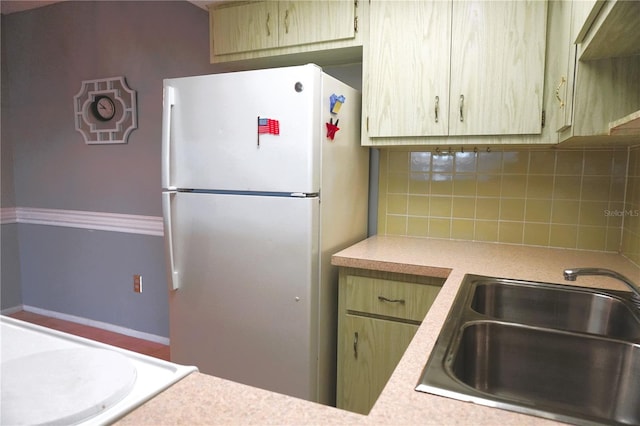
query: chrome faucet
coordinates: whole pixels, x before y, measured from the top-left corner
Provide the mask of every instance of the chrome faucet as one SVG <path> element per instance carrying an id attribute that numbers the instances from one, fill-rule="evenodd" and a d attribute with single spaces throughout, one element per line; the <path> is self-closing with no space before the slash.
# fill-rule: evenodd
<path id="1" fill-rule="evenodd" d="M 563 273 L 565 281 L 576 281 L 576 278 L 581 275 L 592 275 L 612 277 L 622 282 L 632 290 L 632 301 L 637 308 L 640 309 L 640 288 L 629 279 L 622 275 L 612 270 L 601 268 L 575 268 L 571 269 L 565 269 Z"/>

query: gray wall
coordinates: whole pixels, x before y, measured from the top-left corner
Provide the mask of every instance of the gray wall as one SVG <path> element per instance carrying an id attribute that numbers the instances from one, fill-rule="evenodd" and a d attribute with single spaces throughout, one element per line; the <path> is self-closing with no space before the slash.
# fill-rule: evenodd
<path id="1" fill-rule="evenodd" d="M 1 274 L 0 281 L 0 300 L 1 304 L 0 309 L 11 308 L 22 304 L 20 268 L 18 249 L 18 240 L 17 229 L 18 225 L 14 224 L 3 224 L 0 231 L 1 235 L 0 254 L 0 258 L 1 262 L 0 267 Z"/>
<path id="2" fill-rule="evenodd" d="M 22 260 L 22 295 L 24 304 L 107 323 L 160 336 L 168 337 L 168 293 L 165 277 L 162 237 L 125 234 L 120 232 L 92 231 L 63 227 L 20 224 L 20 256 Z M 139 294 L 132 292 L 132 274 L 143 274 L 143 292 Z"/>
<path id="3" fill-rule="evenodd" d="M 2 17 L 2 206 L 11 206 L 161 216 L 160 181 L 162 78 L 210 73 L 216 71 L 208 62 L 208 12 L 185 1 L 133 2 L 91 1 L 75 2 L 71 1 Z M 162 336 L 168 336 L 168 309 L 162 237 L 28 224 L 2 224 L 2 308 L 23 304 L 113 324 Z M 126 145 L 87 145 L 74 127 L 73 97 L 80 89 L 82 80 L 125 76 L 130 87 L 138 92 L 138 129 L 133 131 Z M 132 292 L 132 274 L 143 274 L 143 294 Z"/>
<path id="4" fill-rule="evenodd" d="M 91 1 L 87 2 L 66 2 L 26 12 L 3 16 L 2 27 L 5 32 L 6 62 L 9 100 L 9 120 L 3 122 L 10 130 L 14 153 L 15 200 L 17 206 L 152 215 L 160 215 L 160 156 L 162 93 L 162 78 L 211 72 L 212 68 L 208 63 L 208 13 L 187 2 L 129 2 Z M 131 133 L 128 144 L 100 146 L 84 144 L 81 134 L 74 129 L 73 96 L 80 90 L 81 81 L 114 76 L 125 76 L 130 87 L 137 91 L 138 109 L 138 129 Z"/>
<path id="5" fill-rule="evenodd" d="M 0 29 L 1 81 L 0 93 L 2 94 L 0 108 L 1 115 L 0 120 L 0 181 L 1 185 L 0 200 L 0 207 L 5 208 L 15 207 L 15 200 L 13 170 L 13 151 L 12 138 L 8 136 L 8 107 L 10 103 L 8 92 L 8 74 L 6 65 L 6 48 L 7 38 L 5 34 L 5 26 L 1 24 Z M 20 282 L 20 267 L 18 251 L 18 225 L 13 223 L 0 225 L 0 309 L 21 305 L 22 301 Z"/>

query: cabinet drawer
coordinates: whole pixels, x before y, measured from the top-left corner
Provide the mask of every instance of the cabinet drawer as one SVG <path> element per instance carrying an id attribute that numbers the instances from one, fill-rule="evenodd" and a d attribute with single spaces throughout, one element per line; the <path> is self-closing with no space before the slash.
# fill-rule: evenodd
<path id="1" fill-rule="evenodd" d="M 347 311 L 365 313 L 379 316 L 396 318 L 421 322 L 435 299 L 441 287 L 440 285 L 435 285 L 412 283 L 367 277 L 348 275 L 346 281 L 345 296 L 346 294 L 345 307 Z"/>

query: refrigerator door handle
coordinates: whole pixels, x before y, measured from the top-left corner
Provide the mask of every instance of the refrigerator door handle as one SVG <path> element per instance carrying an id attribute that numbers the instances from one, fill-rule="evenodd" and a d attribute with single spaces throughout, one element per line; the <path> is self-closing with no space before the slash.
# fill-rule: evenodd
<path id="1" fill-rule="evenodd" d="M 173 237 L 173 231 L 171 209 L 171 203 L 172 199 L 176 194 L 176 192 L 163 192 L 162 195 L 163 222 L 164 222 L 165 250 L 165 256 L 167 263 L 167 278 L 169 291 L 173 291 L 179 289 L 179 274 L 175 267 Z"/>
<path id="2" fill-rule="evenodd" d="M 175 89 L 168 85 L 164 87 L 163 100 L 163 115 L 162 138 L 162 157 L 163 161 L 162 166 L 162 188 L 169 189 L 176 189 L 171 186 L 171 174 L 171 127 L 172 109 L 175 104 Z"/>
<path id="3" fill-rule="evenodd" d="M 290 197 L 297 198 L 314 198 L 319 196 L 319 194 L 318 192 L 310 193 L 292 192 L 294 193 L 290 193 Z"/>

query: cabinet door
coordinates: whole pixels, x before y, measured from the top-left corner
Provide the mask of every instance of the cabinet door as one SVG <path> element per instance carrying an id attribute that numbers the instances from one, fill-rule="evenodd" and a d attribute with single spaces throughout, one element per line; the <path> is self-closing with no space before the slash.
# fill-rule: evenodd
<path id="1" fill-rule="evenodd" d="M 366 120 L 365 129 L 369 137 L 437 136 L 448 134 L 449 88 L 449 60 L 451 28 L 451 1 L 377 1 L 373 0 L 370 5 L 369 38 L 366 56 L 366 70 L 368 77 L 365 83 Z"/>
<path id="2" fill-rule="evenodd" d="M 546 65 L 548 72 L 548 84 L 553 85 L 552 102 L 546 104 L 546 116 L 548 120 L 546 124 L 553 126 L 554 132 L 563 130 L 572 125 L 573 88 L 576 52 L 575 46 L 572 41 L 573 37 L 572 14 L 572 0 L 551 0 L 548 4 L 549 10 L 548 33 L 547 31 L 548 45 L 546 59 Z"/>
<path id="3" fill-rule="evenodd" d="M 278 43 L 278 2 L 264 2 L 248 3 L 237 5 L 232 5 L 211 9 L 210 16 L 213 55 L 220 55 L 252 51 L 277 47 Z"/>
<path id="4" fill-rule="evenodd" d="M 540 134 L 541 130 L 542 100 L 544 78 L 546 26 L 546 2 L 530 0 L 526 1 L 486 1 L 481 2 L 453 1 L 452 24 L 450 114 L 449 135 L 458 135 Z"/>
<path id="5" fill-rule="evenodd" d="M 303 1 L 279 2 L 279 47 L 355 38 L 354 18 L 355 14 L 355 4 L 353 0 L 339 0 L 337 1 Z"/>
<path id="6" fill-rule="evenodd" d="M 352 315 L 344 315 L 344 326 L 340 331 L 340 335 L 342 352 L 338 356 L 341 375 L 337 378 L 339 391 L 338 400 L 339 408 L 364 414 L 368 414 L 405 351 L 418 328 L 417 325 Z"/>

